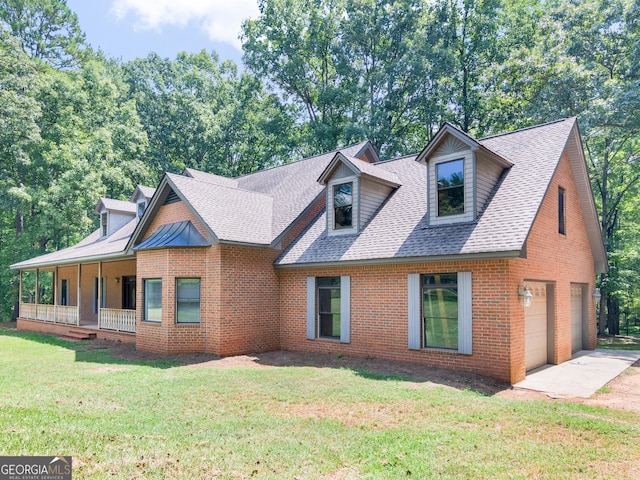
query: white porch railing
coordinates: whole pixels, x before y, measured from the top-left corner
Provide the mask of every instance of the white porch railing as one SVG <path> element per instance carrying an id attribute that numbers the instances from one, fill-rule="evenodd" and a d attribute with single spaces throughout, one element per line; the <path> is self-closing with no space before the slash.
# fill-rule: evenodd
<path id="1" fill-rule="evenodd" d="M 38 304 L 36 308 L 36 319 L 39 320 L 51 322 L 55 322 L 55 306 L 53 305 L 42 304 Z"/>
<path id="2" fill-rule="evenodd" d="M 37 304 L 27 303 L 22 303 L 21 302 L 19 311 L 20 317 L 28 319 L 36 319 Z"/>
<path id="3" fill-rule="evenodd" d="M 136 310 L 120 309 L 114 309 L 100 308 L 99 321 L 98 325 L 100 329 L 106 329 L 126 332 L 135 333 L 136 329 Z"/>
<path id="4" fill-rule="evenodd" d="M 59 306 L 55 306 L 55 322 L 67 324 L 72 325 L 79 325 L 79 310 L 77 306 Z"/>
<path id="5" fill-rule="evenodd" d="M 62 323 L 72 325 L 79 325 L 79 310 L 77 306 L 65 306 L 41 304 L 21 303 L 20 306 L 20 317 L 28 319 L 37 320 L 48 322 Z"/>

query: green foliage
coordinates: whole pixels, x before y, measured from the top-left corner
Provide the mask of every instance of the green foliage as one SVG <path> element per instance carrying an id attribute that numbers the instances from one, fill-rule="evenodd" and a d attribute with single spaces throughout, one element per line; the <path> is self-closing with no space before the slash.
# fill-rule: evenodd
<path id="1" fill-rule="evenodd" d="M 110 351 L 34 333 L 0 330 L 0 405 L 4 455 L 28 455 L 49 450 L 52 445 L 74 457 L 74 478 L 222 478 L 249 477 L 265 479 L 300 478 L 456 478 L 507 479 L 632 478 L 637 468 L 637 446 L 640 439 L 637 414 L 568 402 L 516 401 L 392 375 L 343 368 L 268 367 L 268 358 L 260 359 L 261 367 L 216 368 L 217 360 L 204 356 L 202 365 L 182 367 L 170 361 L 127 360 Z"/>

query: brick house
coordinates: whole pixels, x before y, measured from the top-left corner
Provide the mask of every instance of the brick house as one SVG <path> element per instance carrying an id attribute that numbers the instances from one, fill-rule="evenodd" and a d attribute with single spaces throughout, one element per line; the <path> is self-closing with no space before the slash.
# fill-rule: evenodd
<path id="1" fill-rule="evenodd" d="M 224 356 L 281 349 L 386 358 L 474 372 L 516 383 L 535 367 L 568 361 L 576 351 L 596 347 L 595 274 L 607 270 L 607 260 L 590 186 L 577 120 L 571 118 L 478 140 L 446 123 L 420 154 L 381 162 L 368 142 L 232 179 L 188 169 L 180 175 L 166 173 L 156 190 L 139 186 L 128 202 L 101 198 L 96 209 L 101 227 L 76 246 L 13 265 L 21 277 L 19 328 L 66 334 L 91 332 L 97 336 L 135 342 L 139 350 L 162 353 L 205 352 Z"/>

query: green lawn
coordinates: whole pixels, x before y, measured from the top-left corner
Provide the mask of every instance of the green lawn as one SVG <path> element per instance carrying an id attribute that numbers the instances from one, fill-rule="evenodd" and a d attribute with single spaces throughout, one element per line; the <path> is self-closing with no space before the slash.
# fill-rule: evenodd
<path id="1" fill-rule="evenodd" d="M 629 335 L 626 335 L 626 327 L 621 329 L 622 335 L 616 336 L 604 336 L 598 338 L 598 348 L 621 350 L 627 350 L 640 351 L 640 326 L 632 326 L 629 327 Z"/>
<path id="2" fill-rule="evenodd" d="M 354 370 L 310 367 L 230 368 L 179 366 L 166 361 L 155 363 L 129 362 L 111 355 L 108 350 L 91 350 L 87 344 L 75 344 L 49 336 L 0 329 L 0 455 L 73 455 L 75 478 L 219 478 L 330 479 L 467 478 L 552 479 L 639 478 L 640 415 L 570 403 L 522 402 Z"/>

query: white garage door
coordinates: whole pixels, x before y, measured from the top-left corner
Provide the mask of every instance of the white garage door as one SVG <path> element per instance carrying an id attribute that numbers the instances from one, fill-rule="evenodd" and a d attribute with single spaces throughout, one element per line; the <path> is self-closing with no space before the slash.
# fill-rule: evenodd
<path id="1" fill-rule="evenodd" d="M 582 286 L 578 285 L 571 285 L 571 326 L 572 348 L 572 353 L 582 350 L 583 342 L 583 313 L 582 290 Z"/>
<path id="2" fill-rule="evenodd" d="M 543 365 L 547 363 L 547 309 L 546 286 L 544 283 L 526 283 L 533 295 L 531 306 L 525 308 L 525 359 L 527 371 Z"/>

